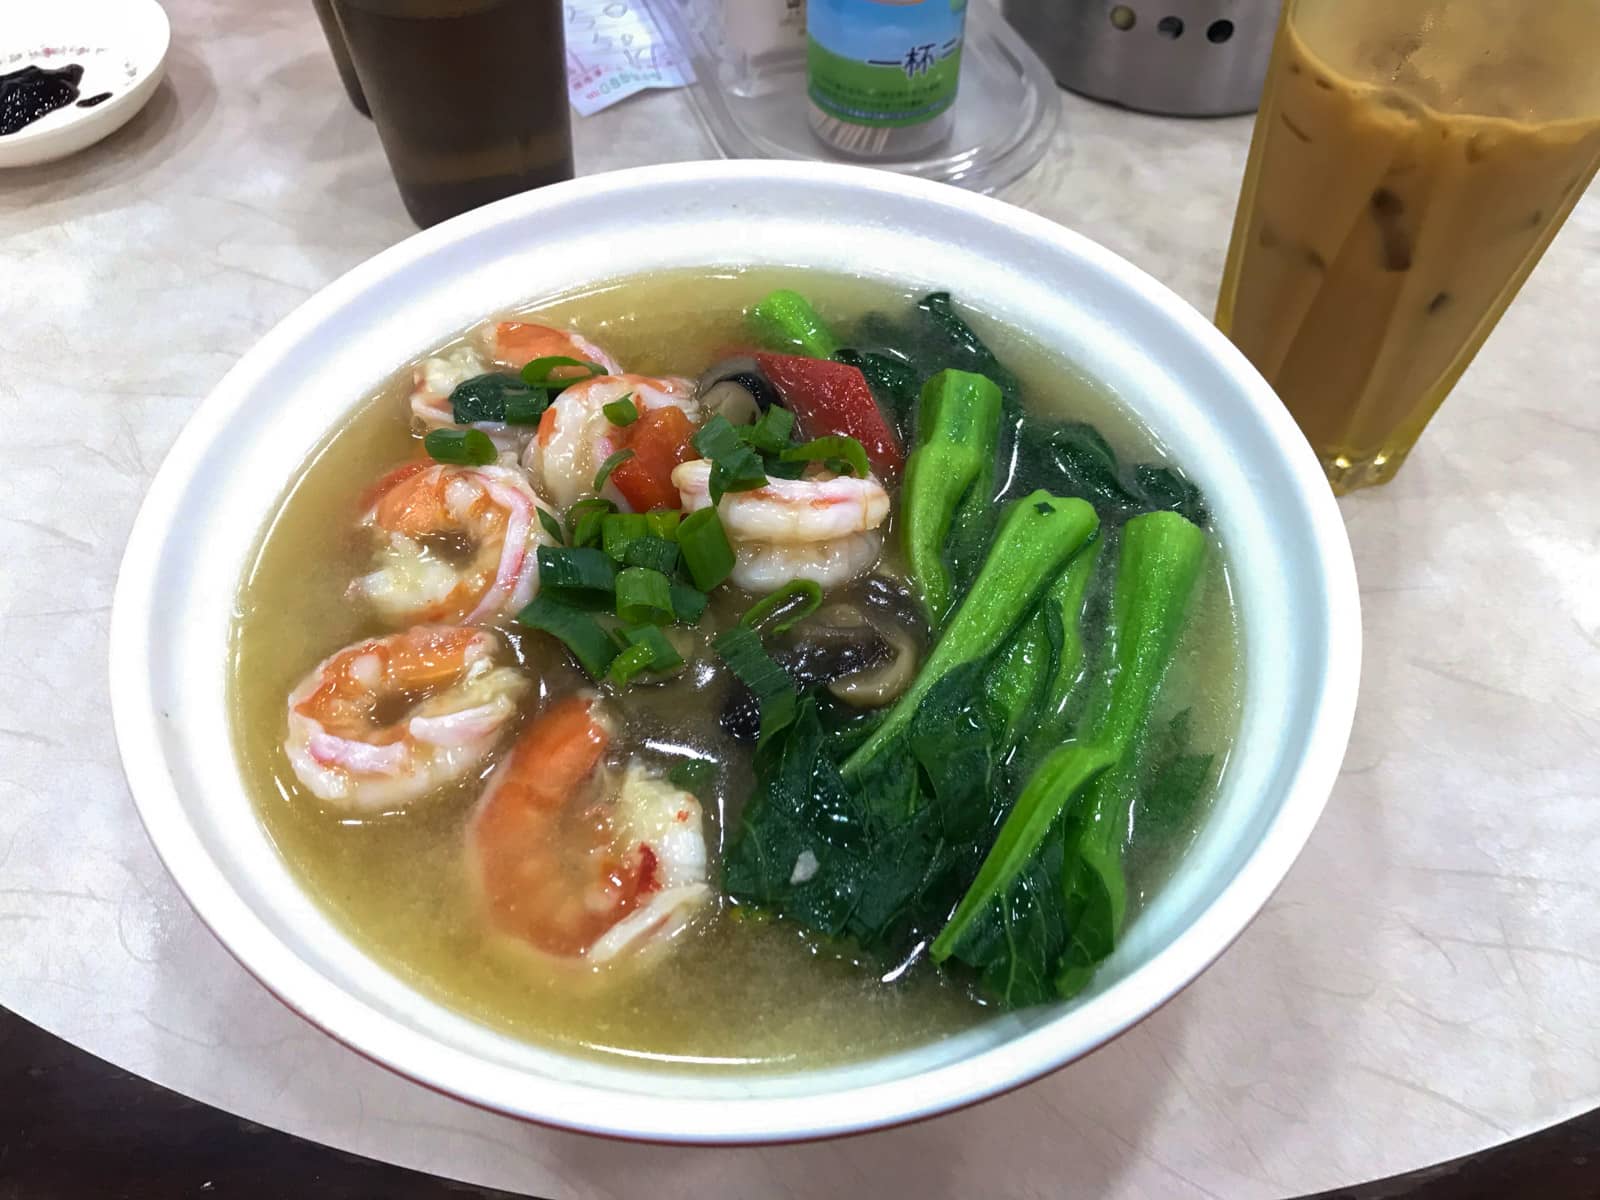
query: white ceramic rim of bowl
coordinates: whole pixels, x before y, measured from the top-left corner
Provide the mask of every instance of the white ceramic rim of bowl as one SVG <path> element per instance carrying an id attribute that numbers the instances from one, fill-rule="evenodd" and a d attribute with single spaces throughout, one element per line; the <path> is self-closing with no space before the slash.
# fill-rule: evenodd
<path id="1" fill-rule="evenodd" d="M 65 158 L 109 136 L 139 112 L 149 100 L 163 77 L 171 42 L 170 20 L 157 0 L 52 0 L 35 4 L 22 28 L 22 38 L 37 39 L 36 27 L 50 40 L 75 38 L 126 54 L 138 72 L 131 84 L 92 108 L 71 107 L 61 120 L 56 112 L 14 133 L 0 137 L 0 168 L 40 165 Z M 11 52 L 17 32 L 14 26 L 0 43 L 0 52 Z M 31 47 L 18 44 L 15 48 L 24 51 Z"/>
<path id="2" fill-rule="evenodd" d="M 1165 1003 L 1224 951 L 1266 902 L 1307 840 L 1338 774 L 1354 713 L 1360 658 L 1359 600 L 1350 548 L 1337 506 L 1314 457 L 1270 388 L 1213 325 L 1161 284 L 1104 248 L 1038 215 L 947 186 L 854 166 L 714 161 L 630 169 L 573 181 L 498 202 L 413 236 L 356 268 L 301 305 L 244 356 L 198 408 L 153 481 L 126 548 L 111 618 L 111 701 L 121 756 L 141 817 L 159 854 L 198 914 L 243 965 L 292 1009 L 367 1057 L 432 1088 L 485 1107 L 545 1123 L 609 1136 L 672 1142 L 736 1144 L 810 1139 L 903 1123 L 976 1102 L 1026 1083 L 1093 1050 Z M 779 1080 L 823 1081 L 822 1089 L 799 1094 L 723 1076 L 694 1092 L 696 1076 L 594 1066 L 588 1059 L 524 1045 L 419 999 L 427 1023 L 400 1021 L 334 981 L 309 959 L 316 949 L 290 945 L 241 894 L 255 865 L 237 883 L 224 873 L 185 811 L 163 741 L 188 745 L 157 708 L 155 624 L 169 598 L 160 593 L 164 558 L 180 558 L 199 518 L 179 509 L 213 447 L 289 349 L 356 305 L 422 262 L 463 273 L 467 244 L 573 211 L 600 213 L 678 188 L 738 191 L 748 210 L 753 195 L 803 198 L 845 225 L 855 207 L 916 215 L 919 229 L 953 221 L 967 235 L 1028 248 L 1095 283 L 1115 304 L 1155 322 L 1171 340 L 1166 353 L 1228 393 L 1212 397 L 1244 424 L 1230 436 L 1259 450 L 1247 473 L 1231 464 L 1201 464 L 1198 472 L 1234 471 L 1233 497 L 1212 496 L 1243 514 L 1270 512 L 1252 484 L 1272 489 L 1271 521 L 1289 511 L 1295 540 L 1275 546 L 1313 578 L 1282 585 L 1315 598 L 1295 615 L 1321 633 L 1309 647 L 1298 627 L 1262 644 L 1294 661 L 1280 675 L 1308 664 L 1316 678 L 1295 687 L 1306 716 L 1303 754 L 1291 760 L 1278 748 L 1259 750 L 1283 796 L 1259 821 L 1259 835 L 1241 863 L 1153 955 L 1071 1006 L 1007 1016 L 965 1042 L 965 1035 L 850 1068 L 798 1072 Z M 512 1064 L 459 1049 L 463 1027 L 480 1043 L 526 1051 Z M 1198 397 L 1176 400 L 1196 428 L 1206 424 Z M 924 1070 L 919 1061 L 981 1047 Z M 357 950 L 356 963 L 340 970 L 379 970 Z M 1277 561 L 1250 570 L 1293 574 Z M 608 1083 L 571 1082 L 574 1073 Z M 969 298 L 983 312 L 988 295 Z M 393 366 L 377 365 L 374 383 Z"/>

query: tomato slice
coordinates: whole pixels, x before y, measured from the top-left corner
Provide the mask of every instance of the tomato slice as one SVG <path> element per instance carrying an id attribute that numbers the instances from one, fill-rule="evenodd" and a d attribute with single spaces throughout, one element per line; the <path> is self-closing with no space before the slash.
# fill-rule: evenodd
<path id="1" fill-rule="evenodd" d="M 644 512 L 662 508 L 677 509 L 680 505 L 679 493 L 670 480 L 672 471 L 681 463 L 696 456 L 691 443 L 695 428 L 681 409 L 669 405 L 643 412 L 636 421 L 620 430 L 615 442 L 634 451 L 634 456 L 618 465 L 609 477 L 634 511 Z"/>
<path id="2" fill-rule="evenodd" d="M 857 368 L 828 360 L 758 352 L 756 361 L 795 416 L 803 436 L 810 438 L 832 435 L 852 436 L 861 443 L 872 466 L 882 474 L 897 474 L 903 463 L 903 453 L 896 436 L 876 404 L 863 373 Z"/>

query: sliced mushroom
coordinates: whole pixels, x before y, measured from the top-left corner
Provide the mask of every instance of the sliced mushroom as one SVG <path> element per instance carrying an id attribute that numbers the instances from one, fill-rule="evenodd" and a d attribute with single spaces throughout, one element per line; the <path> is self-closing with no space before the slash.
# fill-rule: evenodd
<path id="1" fill-rule="evenodd" d="M 885 706 L 896 700 L 909 688 L 917 673 L 919 662 L 917 643 L 909 632 L 900 627 L 892 627 L 882 632 L 892 651 L 892 657 L 881 665 L 837 678 L 826 684 L 829 694 L 855 708 L 876 708 Z"/>
<path id="2" fill-rule="evenodd" d="M 728 379 L 716 383 L 699 397 L 701 408 L 707 415 L 720 414 L 732 424 L 737 426 L 754 424 L 759 418 L 761 411 L 754 396 L 738 380 Z"/>
<path id="3" fill-rule="evenodd" d="M 771 648 L 772 657 L 788 673 L 799 690 L 823 683 L 836 698 L 855 707 L 877 707 L 896 699 L 914 679 L 919 655 L 916 634 L 893 622 L 873 618 L 855 604 L 837 603 L 824 606 L 790 631 L 785 641 Z M 730 695 L 721 715 L 722 728 L 738 741 L 755 741 L 759 728 L 759 707 L 754 694 L 741 685 Z"/>
<path id="4" fill-rule="evenodd" d="M 777 392 L 761 370 L 754 357 L 745 355 L 723 359 L 707 370 L 699 379 L 696 393 L 706 413 L 719 413 L 735 425 L 754 423 L 761 413 L 774 404 L 782 404 Z"/>

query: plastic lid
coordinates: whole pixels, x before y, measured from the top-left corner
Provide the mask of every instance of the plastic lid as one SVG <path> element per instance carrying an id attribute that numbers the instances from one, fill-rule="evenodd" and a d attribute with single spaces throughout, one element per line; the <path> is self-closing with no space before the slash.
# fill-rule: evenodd
<path id="1" fill-rule="evenodd" d="M 958 95 L 951 112 L 948 136 L 912 154 L 855 158 L 825 143 L 810 127 L 804 42 L 751 60 L 727 44 L 720 27 L 720 4 L 703 0 L 654 0 L 656 15 L 693 61 L 697 82 L 687 89 L 698 114 L 724 157 L 857 162 L 987 192 L 1016 180 L 1039 160 L 1053 133 L 1061 107 L 1055 82 L 1044 64 L 986 0 L 973 0 L 969 7 Z"/>

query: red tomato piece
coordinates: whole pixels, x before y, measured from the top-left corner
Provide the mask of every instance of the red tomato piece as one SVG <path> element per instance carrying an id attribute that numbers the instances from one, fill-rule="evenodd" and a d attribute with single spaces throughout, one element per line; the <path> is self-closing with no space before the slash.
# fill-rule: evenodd
<path id="1" fill-rule="evenodd" d="M 663 508 L 674 509 L 680 506 L 679 493 L 670 480 L 672 472 L 677 465 L 696 456 L 691 443 L 695 428 L 681 409 L 669 406 L 643 411 L 636 421 L 620 430 L 616 442 L 634 452 L 633 457 L 619 464 L 609 477 L 635 512 L 644 512 Z"/>
<path id="2" fill-rule="evenodd" d="M 903 453 L 896 436 L 875 402 L 865 378 L 858 368 L 828 360 L 758 352 L 756 361 L 795 416 L 802 434 L 808 439 L 832 435 L 849 435 L 861 443 L 872 466 L 882 474 L 897 474 L 903 464 Z"/>

